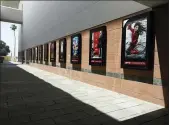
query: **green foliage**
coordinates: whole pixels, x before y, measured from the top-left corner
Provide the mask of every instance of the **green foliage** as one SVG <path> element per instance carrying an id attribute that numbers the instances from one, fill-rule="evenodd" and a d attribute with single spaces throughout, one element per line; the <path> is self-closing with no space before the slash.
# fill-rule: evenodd
<path id="1" fill-rule="evenodd" d="M 11 56 L 5 56 L 4 59 L 6 61 L 11 61 Z"/>
<path id="2" fill-rule="evenodd" d="M 17 26 L 13 24 L 12 26 L 11 24 L 11 28 L 14 32 L 17 28 Z"/>
<path id="3" fill-rule="evenodd" d="M 10 50 L 8 45 L 6 45 L 6 43 L 4 41 L 0 40 L 0 56 L 4 56 L 8 55 L 9 52 L 10 54 Z"/>

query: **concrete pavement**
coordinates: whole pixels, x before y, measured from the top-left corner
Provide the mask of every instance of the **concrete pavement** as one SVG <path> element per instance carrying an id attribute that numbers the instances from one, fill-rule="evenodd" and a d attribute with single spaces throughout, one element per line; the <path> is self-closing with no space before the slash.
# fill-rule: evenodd
<path id="1" fill-rule="evenodd" d="M 1 88 L 0 95 L 1 99 L 0 104 L 0 123 L 3 125 L 168 125 L 169 122 L 168 117 L 168 110 L 158 105 L 147 102 L 137 99 L 121 94 L 100 88 L 78 81 L 74 80 L 48 72 L 26 65 L 22 65 L 18 63 L 13 64 L 11 63 L 0 64 L 0 84 Z"/>

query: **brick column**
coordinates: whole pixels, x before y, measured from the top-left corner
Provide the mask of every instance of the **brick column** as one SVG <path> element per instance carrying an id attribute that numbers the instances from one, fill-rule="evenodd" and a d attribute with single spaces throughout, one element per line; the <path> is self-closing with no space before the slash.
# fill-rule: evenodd
<path id="1" fill-rule="evenodd" d="M 70 62 L 70 58 L 71 58 L 70 54 L 71 48 L 70 49 L 71 45 L 71 37 L 69 36 L 67 37 L 66 38 L 67 45 L 66 50 L 66 68 L 70 69 L 71 68 L 72 70 L 72 64 Z"/>
<path id="2" fill-rule="evenodd" d="M 45 64 L 44 57 L 44 45 L 43 46 L 42 54 L 43 53 L 42 55 L 43 57 L 42 56 L 43 62 L 42 60 L 43 64 Z"/>
<path id="3" fill-rule="evenodd" d="M 90 30 L 85 30 L 87 31 L 83 31 L 82 34 L 82 59 L 81 66 L 82 70 L 87 70 L 91 71 L 91 66 L 89 64 L 89 41 L 90 43 L 89 38 L 90 37 L 89 34 L 90 34 L 89 31 Z"/>
<path id="4" fill-rule="evenodd" d="M 40 58 L 40 53 L 39 52 L 40 46 L 38 46 L 38 62 L 40 65 L 40 61 L 41 63 L 39 56 Z"/>
<path id="5" fill-rule="evenodd" d="M 59 40 L 57 40 L 56 43 L 56 66 L 59 67 L 60 67 L 59 56 Z"/>
<path id="6" fill-rule="evenodd" d="M 52 66 L 52 63 L 50 61 L 50 47 L 51 43 L 49 43 L 48 46 L 48 65 Z"/>

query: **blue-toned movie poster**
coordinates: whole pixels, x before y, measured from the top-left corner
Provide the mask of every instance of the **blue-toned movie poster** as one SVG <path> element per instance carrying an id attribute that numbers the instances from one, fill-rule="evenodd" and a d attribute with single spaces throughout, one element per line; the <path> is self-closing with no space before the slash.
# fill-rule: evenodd
<path id="1" fill-rule="evenodd" d="M 78 58 L 78 51 L 79 47 L 78 49 L 79 40 L 77 36 L 73 38 L 73 42 L 72 49 L 73 58 L 76 58 L 74 59 Z"/>
<path id="2" fill-rule="evenodd" d="M 80 64 L 81 62 L 81 35 L 79 34 L 72 36 L 71 43 L 71 63 L 76 64 Z"/>

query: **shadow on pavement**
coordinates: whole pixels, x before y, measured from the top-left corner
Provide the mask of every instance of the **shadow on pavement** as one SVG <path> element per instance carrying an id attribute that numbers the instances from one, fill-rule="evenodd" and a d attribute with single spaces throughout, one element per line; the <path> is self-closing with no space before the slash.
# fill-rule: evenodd
<path id="1" fill-rule="evenodd" d="M 124 121 L 119 121 L 110 117 L 107 115 L 99 111 L 95 108 L 76 99 L 69 94 L 59 89 L 54 87 L 50 84 L 36 77 L 13 64 L 7 63 L 9 64 L 4 64 L 0 66 L 0 100 L 0 121 L 1 125 L 168 125 L 168 111 L 165 109 L 159 110 L 131 119 Z"/>

